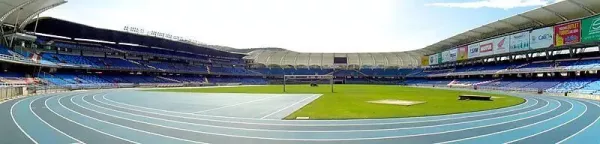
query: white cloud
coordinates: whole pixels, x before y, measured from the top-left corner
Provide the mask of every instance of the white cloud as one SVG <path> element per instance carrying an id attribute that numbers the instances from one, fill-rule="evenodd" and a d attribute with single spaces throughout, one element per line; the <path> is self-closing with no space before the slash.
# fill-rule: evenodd
<path id="1" fill-rule="evenodd" d="M 435 3 L 425 4 L 428 6 L 450 7 L 461 8 L 495 8 L 508 9 L 520 7 L 540 6 L 544 6 L 549 4 L 559 2 L 564 0 L 479 0 L 481 1 L 463 2 L 439 3 Z"/>

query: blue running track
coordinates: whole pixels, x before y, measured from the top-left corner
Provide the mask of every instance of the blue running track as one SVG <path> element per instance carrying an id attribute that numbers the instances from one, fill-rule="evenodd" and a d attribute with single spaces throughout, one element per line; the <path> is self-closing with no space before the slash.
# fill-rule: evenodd
<path id="1" fill-rule="evenodd" d="M 600 144 L 600 105 L 598 101 L 561 97 L 533 95 L 515 95 L 526 99 L 525 103 L 513 107 L 477 112 L 448 115 L 410 118 L 351 120 L 321 120 L 315 121 L 279 120 L 312 101 L 320 96 L 307 94 L 285 95 L 267 94 L 201 94 L 152 92 L 123 89 L 119 90 L 97 90 L 49 94 L 12 100 L 0 104 L 0 144 L 44 143 L 100 143 L 105 144 L 138 143 L 173 144 L 182 143 L 245 143 L 268 144 L 290 143 L 365 144 L 383 143 L 392 144 L 405 143 L 409 144 L 454 143 L 494 144 L 499 143 L 544 143 Z"/>

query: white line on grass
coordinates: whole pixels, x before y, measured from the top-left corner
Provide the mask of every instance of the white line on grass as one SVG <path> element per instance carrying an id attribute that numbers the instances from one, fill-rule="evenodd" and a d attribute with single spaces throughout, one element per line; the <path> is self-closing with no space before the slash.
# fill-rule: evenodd
<path id="1" fill-rule="evenodd" d="M 235 104 L 231 105 L 223 106 L 215 108 L 204 110 L 199 111 L 195 112 L 191 112 L 194 114 L 198 114 L 207 112 L 221 109 L 226 108 L 233 107 L 245 104 L 256 102 L 260 101 L 274 98 L 279 97 L 281 96 L 269 96 L 267 97 L 255 100 L 253 100 L 245 102 Z"/>
<path id="2" fill-rule="evenodd" d="M 303 99 L 288 106 L 278 110 L 262 117 L 259 119 L 263 119 L 275 114 L 280 112 L 291 107 L 307 100 L 308 99 L 315 97 L 317 97 L 320 95 L 314 95 Z"/>

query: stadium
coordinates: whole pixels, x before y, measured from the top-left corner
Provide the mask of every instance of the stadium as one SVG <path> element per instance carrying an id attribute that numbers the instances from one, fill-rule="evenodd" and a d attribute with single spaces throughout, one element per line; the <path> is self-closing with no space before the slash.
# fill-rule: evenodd
<path id="1" fill-rule="evenodd" d="M 43 12 L 70 3 L 64 0 L 0 0 L 0 64 L 0 143 L 12 144 L 31 143 L 276 143 L 355 143 L 359 144 L 384 143 L 571 143 L 575 144 L 600 143 L 600 28 L 600 0 L 563 0 L 480 26 L 419 49 L 399 52 L 333 53 L 299 52 L 282 48 L 260 48 L 240 49 L 224 46 L 203 44 L 195 40 L 129 26 L 119 30 L 96 27 L 57 18 L 38 16 Z"/>

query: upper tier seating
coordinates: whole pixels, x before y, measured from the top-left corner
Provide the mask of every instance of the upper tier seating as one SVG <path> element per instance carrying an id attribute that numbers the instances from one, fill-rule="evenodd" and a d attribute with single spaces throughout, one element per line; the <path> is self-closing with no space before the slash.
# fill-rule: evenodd
<path id="1" fill-rule="evenodd" d="M 46 60 L 56 63 L 61 63 L 79 65 L 88 65 L 94 67 L 99 67 L 101 66 L 87 59 L 83 56 L 67 55 L 63 54 L 43 53 L 42 56 L 43 59 Z"/>

